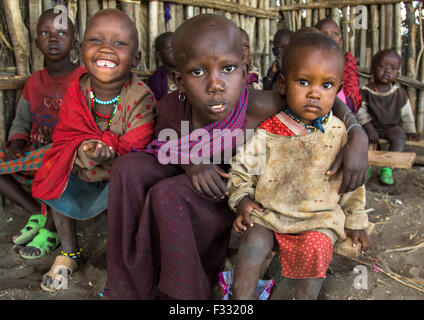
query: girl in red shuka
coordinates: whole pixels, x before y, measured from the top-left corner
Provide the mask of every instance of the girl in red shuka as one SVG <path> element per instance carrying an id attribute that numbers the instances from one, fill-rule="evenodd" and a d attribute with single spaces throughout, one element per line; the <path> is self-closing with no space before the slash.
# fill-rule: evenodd
<path id="1" fill-rule="evenodd" d="M 89 219 L 101 213 L 107 208 L 108 182 L 111 166 L 117 157 L 129 152 L 133 148 L 143 148 L 151 139 L 153 132 L 153 107 L 156 101 L 151 91 L 130 70 L 138 65 L 140 58 L 138 47 L 136 27 L 126 14 L 118 10 L 99 11 L 89 20 L 81 49 L 83 60 L 88 72 L 71 83 L 65 96 L 59 116 L 59 121 L 53 136 L 53 147 L 46 154 L 41 167 L 34 180 L 33 195 L 51 207 L 54 221 L 62 243 L 62 251 L 53 264 L 50 270 L 43 278 L 41 284 L 42 290 L 53 291 L 58 290 L 55 279 L 65 269 L 69 274 L 76 270 L 81 253 L 76 237 L 75 220 Z"/>

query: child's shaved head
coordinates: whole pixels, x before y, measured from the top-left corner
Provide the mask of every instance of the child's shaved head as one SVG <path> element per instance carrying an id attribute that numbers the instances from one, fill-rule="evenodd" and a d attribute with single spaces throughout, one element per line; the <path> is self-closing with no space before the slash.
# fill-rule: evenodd
<path id="1" fill-rule="evenodd" d="M 227 44 L 236 50 L 237 50 L 241 60 L 243 56 L 242 34 L 238 26 L 233 22 L 222 16 L 210 14 L 203 14 L 194 17 L 188 20 L 178 27 L 174 34 L 172 45 L 175 59 L 178 69 L 178 66 L 185 63 L 186 61 L 187 52 L 198 46 L 200 42 L 204 43 L 205 41 L 211 45 L 209 47 L 212 52 L 217 44 Z"/>
<path id="2" fill-rule="evenodd" d="M 98 19 L 100 18 L 113 16 L 118 18 L 120 19 L 122 24 L 126 26 L 131 33 L 131 37 L 134 42 L 135 51 L 137 51 L 139 46 L 138 37 L 138 32 L 136 27 L 134 23 L 129 16 L 125 13 L 119 10 L 115 9 L 105 9 L 99 11 L 92 16 L 89 20 L 87 24 L 86 30 L 88 30 L 93 23 Z"/>
<path id="3" fill-rule="evenodd" d="M 54 13 L 54 9 L 52 8 L 43 12 L 40 16 L 37 23 L 37 30 L 38 30 L 41 24 L 41 22 L 45 20 L 46 19 L 54 19 L 58 17 L 60 13 Z M 74 33 L 74 26 L 70 18 L 68 16 L 67 21 L 67 27 L 70 31 L 73 36 Z"/>
<path id="4" fill-rule="evenodd" d="M 320 32 L 306 32 L 308 33 L 299 34 L 292 38 L 289 44 L 286 49 L 282 59 L 283 75 L 286 76 L 290 68 L 293 64 L 294 59 L 302 59 L 302 51 L 306 48 L 313 48 L 324 51 L 329 51 L 334 53 L 334 59 L 339 59 L 342 65 L 340 78 L 342 76 L 344 67 L 344 57 L 343 52 L 338 43 L 331 38 L 324 34 Z"/>

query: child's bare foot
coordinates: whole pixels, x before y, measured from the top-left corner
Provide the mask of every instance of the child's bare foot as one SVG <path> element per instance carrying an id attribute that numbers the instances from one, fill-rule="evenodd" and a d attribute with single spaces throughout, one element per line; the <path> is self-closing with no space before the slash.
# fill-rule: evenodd
<path id="1" fill-rule="evenodd" d="M 49 253 L 58 247 L 60 243 L 59 237 L 57 232 L 51 232 L 45 228 L 41 228 L 39 232 L 33 239 L 33 240 L 24 247 L 19 250 L 19 254 L 26 259 L 35 259 L 40 258 Z"/>
<path id="2" fill-rule="evenodd" d="M 33 239 L 37 234 L 42 227 L 44 227 L 46 221 L 46 217 L 44 215 L 40 214 L 35 214 L 30 217 L 30 218 L 28 222 L 23 229 L 21 229 L 19 233 L 12 238 L 14 244 L 18 245 L 22 245 L 27 243 Z"/>

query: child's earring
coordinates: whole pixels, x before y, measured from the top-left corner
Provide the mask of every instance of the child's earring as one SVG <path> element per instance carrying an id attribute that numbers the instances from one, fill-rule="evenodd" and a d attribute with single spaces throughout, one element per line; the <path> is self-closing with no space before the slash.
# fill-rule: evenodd
<path id="1" fill-rule="evenodd" d="M 183 92 L 179 92 L 178 97 L 178 98 L 181 102 L 185 101 L 186 97 L 184 93 Z"/>

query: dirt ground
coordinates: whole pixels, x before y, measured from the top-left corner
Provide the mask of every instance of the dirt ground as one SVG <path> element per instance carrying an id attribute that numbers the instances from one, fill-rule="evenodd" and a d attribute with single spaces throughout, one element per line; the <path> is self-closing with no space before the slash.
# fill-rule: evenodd
<path id="1" fill-rule="evenodd" d="M 352 260 L 335 254 L 319 297 L 322 300 L 384 300 L 389 299 L 402 300 L 406 299 L 417 300 L 424 299 L 424 246 L 416 247 L 424 242 L 424 166 L 415 166 L 410 169 L 398 169 L 394 171 L 395 185 L 388 187 L 380 184 L 374 167 L 374 175 L 367 184 L 367 208 L 375 209 L 368 216 L 376 225 L 372 235 L 372 246 L 364 256 Z M 0 212 L 0 300 L 18 299 L 35 299 L 39 300 L 54 299 L 66 299 L 89 300 L 104 299 L 103 294 L 106 283 L 106 214 L 101 215 L 92 220 L 78 223 L 78 234 L 85 258 L 80 269 L 70 277 L 67 290 L 62 290 L 54 294 L 42 291 L 39 286 L 42 275 L 47 272 L 59 250 L 43 258 L 35 260 L 25 260 L 17 254 L 18 248 L 11 243 L 12 236 L 25 225 L 28 217 L 24 211 L 7 201 L 6 209 Z M 277 255 L 272 261 L 264 278 L 272 278 L 276 282 L 269 299 L 292 299 L 294 293 L 292 280 L 283 278 L 280 274 L 279 260 Z M 406 151 L 413 151 L 420 155 L 424 155 L 424 150 L 406 146 Z M 214 299 L 220 299 L 219 292 L 216 287 L 212 295 Z M 229 260 L 234 263 L 234 254 L 229 254 Z M 403 248 L 416 246 L 408 250 L 402 251 Z M 232 241 L 236 243 L 238 238 L 233 237 Z M 356 266 L 360 273 L 353 272 Z M 360 282 L 358 276 L 364 276 Z"/>

